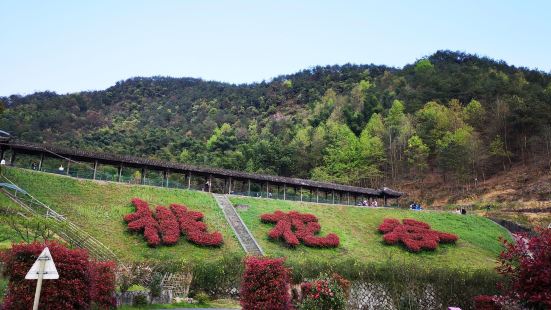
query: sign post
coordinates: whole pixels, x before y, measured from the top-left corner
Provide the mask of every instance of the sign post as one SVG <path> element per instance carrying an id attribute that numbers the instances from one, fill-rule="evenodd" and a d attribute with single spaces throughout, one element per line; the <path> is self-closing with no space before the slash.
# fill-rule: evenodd
<path id="1" fill-rule="evenodd" d="M 32 280 L 37 280 L 37 284 L 34 299 L 33 310 L 37 310 L 39 302 L 43 279 L 58 279 L 59 275 L 56 268 L 52 257 L 48 248 L 46 246 L 25 277 L 25 279 Z"/>

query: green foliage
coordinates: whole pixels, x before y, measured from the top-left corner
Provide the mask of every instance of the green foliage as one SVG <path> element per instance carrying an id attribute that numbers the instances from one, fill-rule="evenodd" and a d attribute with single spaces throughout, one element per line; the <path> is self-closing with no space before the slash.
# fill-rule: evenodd
<path id="1" fill-rule="evenodd" d="M 419 74 L 425 74 L 429 73 L 434 69 L 434 65 L 431 63 L 429 59 L 420 59 L 415 65 L 415 72 Z"/>
<path id="2" fill-rule="evenodd" d="M 485 117 L 485 110 L 481 103 L 478 101 L 473 99 L 469 103 L 464 109 L 464 117 L 466 122 L 472 126 L 477 128 L 481 128 L 483 124 L 482 123 Z"/>
<path id="3" fill-rule="evenodd" d="M 379 113 L 373 113 L 371 117 L 364 130 L 369 134 L 369 135 L 378 137 L 382 139 L 383 139 L 384 136 L 386 131 L 385 127 L 383 123 L 383 119 Z"/>
<path id="4" fill-rule="evenodd" d="M 344 183 L 349 183 L 359 178 L 361 172 L 359 169 L 366 168 L 362 166 L 362 154 L 360 144 L 358 139 L 352 131 L 345 125 L 331 122 L 328 125 L 329 146 L 323 159 L 324 165 L 314 169 L 312 175 L 314 179 Z"/>
<path id="5" fill-rule="evenodd" d="M 380 186 L 385 180 L 412 177 L 419 173 L 406 164 L 408 140 L 416 134 L 429 149 L 429 168 L 440 168 L 448 177 L 458 173 L 431 159 L 439 157 L 437 144 L 448 132 L 453 133 L 466 125 L 470 126 L 480 146 L 472 153 L 476 163 L 468 173 L 491 175 L 503 161 L 503 157 L 489 153 L 487 148 L 498 134 L 501 138 L 509 162 L 547 156 L 548 127 L 551 116 L 551 74 L 509 66 L 503 62 L 459 52 L 439 51 L 401 69 L 372 65 L 352 65 L 316 67 L 293 74 L 277 77 L 268 82 L 237 85 L 187 78 L 154 77 L 129 79 L 105 90 L 64 95 L 47 92 L 0 98 L 0 125 L 22 140 L 121 154 L 134 154 L 159 159 L 293 177 L 306 177 L 365 185 L 364 179 L 378 174 L 381 182 L 375 182 L 374 186 Z M 377 163 L 370 162 L 351 177 L 331 176 L 340 160 L 334 149 L 339 144 L 330 130 L 331 123 L 345 125 L 358 139 L 367 127 L 371 137 L 378 137 L 383 143 L 385 154 Z M 359 167 L 365 150 L 360 147 L 351 147 L 348 140 L 349 149 L 343 153 L 358 152 L 352 156 L 355 163 L 344 167 L 349 172 Z M 470 157 L 461 164 L 468 165 Z"/>
<path id="6" fill-rule="evenodd" d="M 507 157 L 511 155 L 510 152 L 506 151 L 502 138 L 499 135 L 494 138 L 490 144 L 489 151 L 491 155 L 496 156 L 502 158 Z"/>
<path id="7" fill-rule="evenodd" d="M 436 142 L 444 136 L 446 132 L 452 129 L 451 124 L 451 114 L 448 108 L 433 101 L 426 103 L 421 110 L 417 111 L 416 115 L 418 122 L 418 134 L 422 140 L 427 142 L 431 150 L 435 150 L 436 146 Z"/>
<path id="8" fill-rule="evenodd" d="M 163 277 L 161 273 L 153 273 L 151 280 L 148 284 L 148 288 L 150 293 L 153 298 L 156 298 L 160 296 L 162 291 L 161 282 L 162 284 L 162 277 Z"/>
<path id="9" fill-rule="evenodd" d="M 437 140 L 437 156 L 439 168 L 444 172 L 448 171 L 454 173 L 458 176 L 463 178 L 468 175 L 470 167 L 474 159 L 473 154 L 473 149 L 477 143 L 477 139 L 473 132 L 473 128 L 469 126 L 464 126 L 452 132 L 447 131 L 441 139 Z"/>
<path id="10" fill-rule="evenodd" d="M 414 172 L 414 175 L 424 171 L 428 167 L 428 163 L 427 161 L 429 153 L 429 149 L 427 145 L 423 143 L 420 137 L 413 135 L 408 141 L 407 149 L 406 150 L 407 160 L 409 165 Z"/>
<path id="11" fill-rule="evenodd" d="M 140 294 L 135 296 L 134 295 L 133 302 L 133 306 L 144 306 L 148 304 L 148 300 L 146 295 Z"/>
<path id="12" fill-rule="evenodd" d="M 210 299 L 209 295 L 202 291 L 200 291 L 195 294 L 194 298 L 198 303 L 203 305 L 208 303 L 210 300 Z"/>
<path id="13" fill-rule="evenodd" d="M 502 138 L 498 135 L 491 141 L 489 148 L 489 153 L 500 160 L 503 166 L 503 170 L 506 170 L 505 159 L 510 159 L 512 153 L 506 149 Z"/>
<path id="14" fill-rule="evenodd" d="M 292 88 L 293 86 L 293 84 L 291 80 L 287 79 L 283 81 L 282 85 L 286 88 Z"/>

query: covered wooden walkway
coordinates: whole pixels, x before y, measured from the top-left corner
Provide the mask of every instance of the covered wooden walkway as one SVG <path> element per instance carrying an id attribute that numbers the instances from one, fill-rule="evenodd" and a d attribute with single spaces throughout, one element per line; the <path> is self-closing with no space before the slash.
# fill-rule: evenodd
<path id="1" fill-rule="evenodd" d="M 81 149 L 72 149 L 42 144 L 29 143 L 18 141 L 0 141 L 0 159 L 6 157 L 7 164 L 17 166 L 17 160 L 19 155 L 31 156 L 37 160 L 33 164 L 33 169 L 45 171 L 44 164 L 46 159 L 56 159 L 65 164 L 63 174 L 75 176 L 71 171 L 72 167 L 75 163 L 85 163 L 89 164 L 90 173 L 88 179 L 98 179 L 100 165 L 109 165 L 115 172 L 110 180 L 123 182 L 123 169 L 130 168 L 140 171 L 140 179 L 135 183 L 148 184 L 145 177 L 149 174 L 156 174 L 163 180 L 153 185 L 202 190 L 228 194 L 237 194 L 278 199 L 347 204 L 356 204 L 360 201 L 379 198 L 384 200 L 385 205 L 388 198 L 398 198 L 404 194 L 388 188 L 376 189 L 357 187 L 302 179 L 242 172 L 224 169 L 195 166 L 179 163 L 136 157 L 86 151 Z M 172 181 L 177 175 L 179 182 Z"/>

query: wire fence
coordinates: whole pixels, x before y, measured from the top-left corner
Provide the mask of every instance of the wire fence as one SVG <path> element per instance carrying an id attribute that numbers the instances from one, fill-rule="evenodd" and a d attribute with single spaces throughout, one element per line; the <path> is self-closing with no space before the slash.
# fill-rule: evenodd
<path id="1" fill-rule="evenodd" d="M 18 205 L 30 215 L 42 217 L 50 221 L 52 230 L 59 236 L 71 245 L 87 249 L 92 256 L 104 260 L 111 260 L 118 261 L 117 256 L 109 248 L 86 232 L 70 221 L 63 215 L 59 213 L 49 206 L 45 204 L 20 187 L 11 180 L 3 173 L 0 176 L 1 186 L 1 191 L 9 198 Z"/>

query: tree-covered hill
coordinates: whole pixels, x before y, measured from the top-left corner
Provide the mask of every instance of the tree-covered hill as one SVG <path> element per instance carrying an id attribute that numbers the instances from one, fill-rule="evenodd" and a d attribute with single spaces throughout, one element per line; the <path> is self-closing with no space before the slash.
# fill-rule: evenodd
<path id="1" fill-rule="evenodd" d="M 149 78 L 131 78 L 105 90 L 62 95 L 49 92 L 0 98 L 0 129 L 7 130 L 22 140 L 158 158 L 248 171 L 318 179 L 358 185 L 377 186 L 394 183 L 398 180 L 417 180 L 429 172 L 438 174 L 458 185 L 475 178 L 487 177 L 518 162 L 527 162 L 551 157 L 551 75 L 543 72 L 510 66 L 503 62 L 459 52 L 439 51 L 400 69 L 374 65 L 352 65 L 317 67 L 259 83 L 238 85 L 188 78 L 153 77 Z"/>

